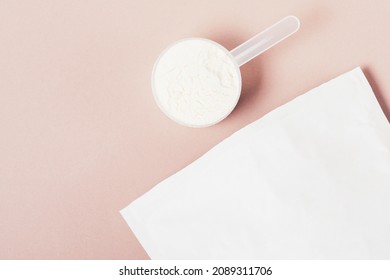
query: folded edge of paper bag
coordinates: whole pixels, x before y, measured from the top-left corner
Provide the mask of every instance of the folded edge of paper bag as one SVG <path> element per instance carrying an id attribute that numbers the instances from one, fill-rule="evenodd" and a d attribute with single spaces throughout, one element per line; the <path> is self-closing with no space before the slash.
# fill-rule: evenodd
<path id="1" fill-rule="evenodd" d="M 390 132 L 388 120 L 381 109 L 379 104 L 365 76 L 359 66 L 351 71 L 341 75 L 336 78 L 313 89 L 276 109 L 259 119 L 236 132 L 218 144 L 211 150 L 207 154 L 224 145 L 225 141 L 230 141 L 238 137 L 249 130 L 258 133 L 264 128 L 287 117 L 291 114 L 300 110 L 302 106 L 310 106 L 312 99 L 320 98 L 321 95 L 334 94 L 339 94 L 337 86 L 339 81 L 347 78 L 357 82 L 352 84 L 356 87 L 356 94 L 359 94 L 359 98 L 363 99 L 364 104 L 371 105 L 366 107 L 372 108 L 373 114 L 377 114 L 375 125 L 379 126 L 377 130 L 383 133 L 383 139 L 390 142 Z M 155 240 L 159 233 L 153 232 L 153 226 L 149 225 L 146 218 L 159 210 L 151 205 L 159 205 L 158 196 L 153 194 L 161 187 L 166 187 L 159 184 L 134 201 L 128 206 L 120 211 L 121 214 L 141 244 L 152 259 L 161 259 L 165 257 L 164 253 L 159 247 L 159 240 Z M 202 160 L 203 156 L 178 172 L 182 172 Z M 150 207 L 141 207 L 146 198 Z M 344 97 L 341 95 L 335 99 Z"/>

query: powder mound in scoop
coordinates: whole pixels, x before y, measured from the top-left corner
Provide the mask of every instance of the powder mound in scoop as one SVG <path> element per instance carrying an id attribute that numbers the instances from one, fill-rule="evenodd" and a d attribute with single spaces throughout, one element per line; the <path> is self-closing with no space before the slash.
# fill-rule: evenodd
<path id="1" fill-rule="evenodd" d="M 232 58 L 226 50 L 214 42 L 202 39 L 189 39 L 180 41 L 165 51 L 160 57 L 155 66 L 153 78 L 153 89 L 155 98 L 162 111 L 175 121 L 184 125 L 196 127 L 202 127 L 214 124 L 225 118 L 234 108 L 239 98 L 241 87 L 241 77 L 237 66 Z"/>

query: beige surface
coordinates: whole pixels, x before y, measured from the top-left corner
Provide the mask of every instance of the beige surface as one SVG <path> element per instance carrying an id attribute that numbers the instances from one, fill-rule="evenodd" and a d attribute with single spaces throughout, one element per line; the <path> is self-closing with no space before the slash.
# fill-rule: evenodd
<path id="1" fill-rule="evenodd" d="M 100 1 L 22 1 L 0 0 L 0 249 L 0 259 L 42 259 L 116 259 L 120 258 L 141 259 L 147 256 L 120 216 L 118 211 L 163 179 L 181 169 L 228 135 L 280 105 L 335 76 L 360 65 L 369 79 L 386 114 L 390 118 L 390 33 L 390 1 L 323 0 L 319 1 L 298 0 L 246 1 L 219 0 L 211 1 Z M 243 94 L 238 106 L 231 116 L 218 125 L 203 129 L 192 129 L 179 126 L 163 115 L 153 101 L 150 86 L 150 74 L 153 63 L 160 51 L 173 41 L 187 37 L 203 37 L 215 40 L 230 49 L 290 13 L 301 18 L 301 30 L 286 41 L 242 68 L 243 82 Z"/>

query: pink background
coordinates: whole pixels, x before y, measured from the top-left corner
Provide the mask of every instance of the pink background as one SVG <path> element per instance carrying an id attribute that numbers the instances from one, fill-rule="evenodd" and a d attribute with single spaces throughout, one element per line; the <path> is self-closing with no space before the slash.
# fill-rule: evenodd
<path id="1" fill-rule="evenodd" d="M 359 65 L 363 68 L 387 116 L 390 116 L 390 1 L 342 0 L 255 0 L 137 1 L 133 0 L 31 1 L 0 0 L 0 259 L 143 259 L 148 257 L 118 212 L 157 183 L 190 163 L 233 132 L 306 91 L 334 77 Z M 163 115 L 153 101 L 150 85 L 150 74 L 154 60 L 166 46 L 176 40 L 188 37 L 203 37 L 215 40 L 230 49 L 290 13 L 301 18 L 301 30 L 289 39 L 243 67 L 243 93 L 237 108 L 224 122 L 209 128 L 193 129 L 179 126 Z"/>

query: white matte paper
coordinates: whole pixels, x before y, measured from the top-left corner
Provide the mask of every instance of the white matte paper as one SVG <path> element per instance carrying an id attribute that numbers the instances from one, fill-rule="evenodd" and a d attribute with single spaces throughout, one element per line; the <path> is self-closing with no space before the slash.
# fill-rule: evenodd
<path id="1" fill-rule="evenodd" d="M 390 127 L 360 67 L 312 90 L 275 110 L 227 138 L 193 163 L 162 182 L 120 212 L 152 259 L 390 259 Z"/>

